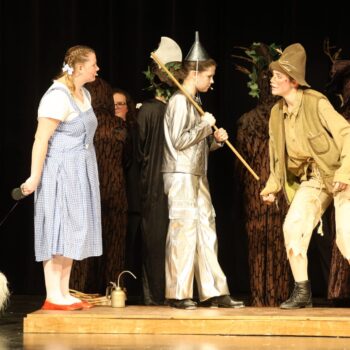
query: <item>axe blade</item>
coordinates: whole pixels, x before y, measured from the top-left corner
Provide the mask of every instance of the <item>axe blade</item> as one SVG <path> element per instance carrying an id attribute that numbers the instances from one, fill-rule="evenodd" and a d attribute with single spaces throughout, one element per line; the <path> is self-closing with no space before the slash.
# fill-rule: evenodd
<path id="1" fill-rule="evenodd" d="M 170 62 L 181 62 L 182 60 L 182 53 L 181 49 L 177 43 L 172 39 L 168 37 L 163 36 L 156 51 L 154 53 L 160 60 L 164 65 Z"/>

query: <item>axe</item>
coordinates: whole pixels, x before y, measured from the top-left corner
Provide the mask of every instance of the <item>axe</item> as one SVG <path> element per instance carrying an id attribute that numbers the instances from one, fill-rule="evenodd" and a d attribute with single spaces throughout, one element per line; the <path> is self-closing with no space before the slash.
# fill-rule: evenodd
<path id="1" fill-rule="evenodd" d="M 170 38 L 166 37 L 161 37 L 161 41 L 157 50 L 151 53 L 151 57 L 165 72 L 169 77 L 188 99 L 201 115 L 205 113 L 201 107 L 183 87 L 177 80 L 174 76 L 167 68 L 164 64 L 174 61 L 182 61 L 182 53 L 180 48 L 176 42 Z M 228 140 L 224 141 L 227 145 L 253 176 L 256 180 L 260 180 L 259 176 L 258 176 L 244 159 Z M 214 125 L 213 128 L 218 131 L 218 127 Z"/>

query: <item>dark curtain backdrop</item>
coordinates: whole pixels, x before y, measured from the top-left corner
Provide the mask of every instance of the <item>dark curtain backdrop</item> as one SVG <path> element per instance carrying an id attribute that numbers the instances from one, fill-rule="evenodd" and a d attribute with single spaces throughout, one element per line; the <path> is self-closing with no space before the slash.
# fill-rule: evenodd
<path id="1" fill-rule="evenodd" d="M 150 61 L 150 52 L 157 48 L 161 36 L 168 36 L 177 41 L 185 56 L 193 42 L 195 30 L 199 30 L 201 42 L 218 64 L 214 90 L 202 97 L 204 108 L 215 115 L 219 124 L 228 130 L 234 144 L 235 124 L 240 115 L 253 107 L 256 101 L 248 96 L 246 77 L 234 70 L 234 61 L 231 56 L 235 46 L 247 46 L 254 42 L 278 43 L 284 47 L 294 42 L 302 42 L 308 53 L 307 80 L 314 88 L 323 91 L 328 78 L 330 60 L 322 53 L 322 44 L 325 37 L 329 37 L 332 44 L 343 48 L 345 58 L 349 58 L 350 40 L 348 18 L 348 12 L 344 10 L 345 1 L 321 3 L 317 1 L 294 0 L 286 1 L 226 1 L 188 0 L 144 1 L 140 0 L 60 1 L 35 0 L 21 1 L 1 0 L 0 14 L 1 36 L 0 52 L 2 97 L 0 147 L 1 170 L 0 175 L 0 219 L 4 216 L 14 203 L 10 196 L 11 189 L 18 186 L 30 173 L 31 150 L 36 124 L 37 107 L 41 97 L 61 68 L 65 51 L 71 46 L 83 43 L 94 48 L 97 53 L 100 75 L 114 86 L 121 87 L 130 92 L 136 101 L 140 102 L 150 96 L 142 89 L 147 85 L 142 73 Z M 234 193 L 236 178 L 233 170 L 234 154 L 227 148 L 210 156 L 209 177 L 214 205 L 216 209 L 219 244 L 219 259 L 228 278 L 231 291 L 235 293 L 249 293 L 246 240 Z M 8 276 L 12 292 L 16 294 L 40 294 L 44 292 L 42 265 L 34 262 L 33 227 L 33 196 L 21 201 L 0 229 L 0 269 Z"/>

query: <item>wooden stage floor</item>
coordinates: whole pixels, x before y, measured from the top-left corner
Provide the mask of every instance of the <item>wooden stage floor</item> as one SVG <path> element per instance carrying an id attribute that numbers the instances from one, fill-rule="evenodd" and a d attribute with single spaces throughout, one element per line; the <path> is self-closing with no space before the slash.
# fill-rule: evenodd
<path id="1" fill-rule="evenodd" d="M 39 310 L 28 314 L 24 319 L 23 330 L 24 334 L 37 333 L 95 334 L 160 334 L 207 335 L 259 335 L 327 337 L 350 337 L 350 308 L 315 308 L 292 310 L 284 310 L 266 307 L 262 308 L 248 307 L 241 309 L 227 309 L 221 308 L 215 309 L 199 307 L 195 310 L 184 310 L 176 309 L 165 306 L 128 306 L 124 308 L 113 308 L 105 306 L 99 306 L 88 310 L 72 311 L 47 311 Z"/>

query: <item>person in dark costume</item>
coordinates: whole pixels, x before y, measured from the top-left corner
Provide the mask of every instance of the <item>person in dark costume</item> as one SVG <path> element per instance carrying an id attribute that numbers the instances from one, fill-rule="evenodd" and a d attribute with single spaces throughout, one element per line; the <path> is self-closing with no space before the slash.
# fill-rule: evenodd
<path id="1" fill-rule="evenodd" d="M 104 293 L 110 281 L 116 281 L 119 274 L 124 268 L 125 260 L 125 246 L 127 222 L 127 202 L 125 180 L 123 165 L 124 150 L 127 136 L 126 123 L 114 114 L 114 105 L 112 88 L 106 81 L 98 76 L 95 81 L 86 85 L 91 95 L 92 101 L 92 105 L 98 121 L 98 125 L 95 136 L 95 144 L 99 173 L 101 200 L 102 218 L 103 256 L 98 259 L 92 260 L 88 260 L 84 266 L 83 263 L 74 270 L 72 274 L 72 282 L 76 289 L 86 291 Z"/>
<path id="2" fill-rule="evenodd" d="M 140 229 L 141 221 L 141 208 L 139 188 L 139 166 L 137 158 L 138 128 L 136 120 L 136 108 L 134 100 L 128 92 L 120 88 L 113 88 L 113 95 L 115 110 L 115 116 L 119 119 L 126 130 L 127 134 L 123 155 L 123 165 L 125 177 L 125 181 L 127 202 L 127 224 L 125 246 L 125 268 L 132 271 L 137 276 L 141 276 L 141 233 Z M 129 297 L 138 297 L 142 293 L 140 279 L 130 281 L 132 282 L 128 286 L 128 291 Z"/>
<path id="3" fill-rule="evenodd" d="M 146 77 L 150 83 L 148 89 L 154 93 L 154 97 L 142 103 L 137 116 L 139 138 L 138 139 L 138 156 L 140 164 L 141 221 L 142 245 L 143 248 L 142 261 L 143 296 L 145 305 L 159 305 L 164 304 L 165 296 L 165 246 L 168 224 L 168 207 L 167 198 L 164 192 L 164 188 L 163 177 L 161 171 L 164 143 L 164 116 L 167 101 L 174 91 L 172 83 L 157 65 L 153 64 L 145 73 Z M 181 63 L 172 62 L 167 64 L 167 68 L 175 75 L 177 70 L 181 67 Z"/>
<path id="4" fill-rule="evenodd" d="M 237 187 L 237 195 L 240 199 L 248 241 L 248 260 L 250 276 L 251 306 L 277 306 L 288 296 L 290 275 L 282 233 L 283 219 L 286 213 L 287 207 L 284 197 L 280 194 L 278 200 L 279 206 L 267 206 L 259 200 L 260 182 L 252 181 L 250 173 L 243 167 L 241 162 L 236 160 L 236 172 L 239 176 L 240 181 Z M 269 80 L 271 76 L 268 65 L 279 55 L 276 44 L 267 45 L 263 43 L 254 43 L 248 48 L 243 48 L 246 56 L 232 55 L 241 60 L 247 61 L 251 64 L 251 68 L 236 64 L 236 69 L 252 78 L 247 84 L 250 89 L 249 95 L 258 99 L 257 105 L 251 110 L 241 116 L 238 121 L 237 128 L 236 146 L 240 153 L 254 168 L 259 169 L 262 183 L 266 182 L 269 174 L 269 160 L 268 123 L 271 109 L 277 98 L 271 94 Z"/>

